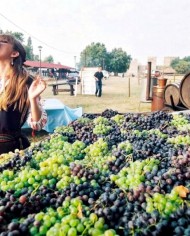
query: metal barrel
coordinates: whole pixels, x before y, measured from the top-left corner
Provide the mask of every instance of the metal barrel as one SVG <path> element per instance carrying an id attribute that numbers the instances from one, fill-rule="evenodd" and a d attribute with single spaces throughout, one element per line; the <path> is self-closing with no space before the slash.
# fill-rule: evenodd
<path id="1" fill-rule="evenodd" d="M 167 82 L 167 78 L 158 78 L 157 83 L 159 87 L 165 87 Z"/>
<path id="2" fill-rule="evenodd" d="M 164 87 L 154 86 L 153 85 L 152 101 L 151 107 L 151 111 L 157 111 L 161 110 L 165 107 L 164 96 Z"/>

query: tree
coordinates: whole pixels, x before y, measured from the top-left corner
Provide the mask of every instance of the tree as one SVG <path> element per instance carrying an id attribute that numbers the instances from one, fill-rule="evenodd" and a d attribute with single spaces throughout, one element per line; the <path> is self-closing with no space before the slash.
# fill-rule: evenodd
<path id="1" fill-rule="evenodd" d="M 39 55 L 34 55 L 34 61 L 39 61 Z"/>
<path id="2" fill-rule="evenodd" d="M 105 45 L 100 43 L 94 43 L 94 42 L 89 45 L 81 52 L 80 57 L 80 64 L 79 62 L 80 67 L 86 66 L 89 67 L 96 67 L 100 65 L 105 68 L 107 63 L 107 51 Z"/>
<path id="3" fill-rule="evenodd" d="M 29 60 L 34 60 L 33 48 L 32 43 L 31 37 L 29 37 L 27 43 L 26 47 L 25 45 L 26 55 L 26 59 Z"/>
<path id="4" fill-rule="evenodd" d="M 16 39 L 22 43 L 24 42 L 24 34 L 20 32 L 17 32 L 7 31 L 4 33 L 13 35 Z"/>
<path id="5" fill-rule="evenodd" d="M 177 73 L 181 74 L 185 74 L 190 71 L 190 56 L 186 57 L 185 57 L 182 59 L 178 58 L 174 59 L 171 63 L 171 67 L 176 70 Z"/>
<path id="6" fill-rule="evenodd" d="M 179 62 L 180 60 L 179 56 L 178 58 L 176 58 L 173 60 L 172 60 L 170 65 L 174 70 L 176 66 Z"/>
<path id="7" fill-rule="evenodd" d="M 190 70 L 190 61 L 180 60 L 182 61 L 178 61 L 180 62 L 176 65 L 175 69 L 177 73 L 181 74 L 185 74 L 189 72 Z"/>
<path id="8" fill-rule="evenodd" d="M 113 51 L 109 53 L 106 48 L 104 44 L 98 43 L 94 43 L 94 42 L 89 45 L 81 52 L 80 56 L 80 60 L 79 67 L 85 66 L 88 67 L 96 67 L 100 65 L 105 69 L 111 72 L 118 73 L 124 73 L 129 67 L 131 60 L 131 56 L 127 55 L 127 53 L 120 48 L 116 48 L 112 50 Z"/>
<path id="9" fill-rule="evenodd" d="M 190 56 L 186 56 L 188 57 L 184 57 L 183 60 L 189 62 L 190 62 Z"/>
<path id="10" fill-rule="evenodd" d="M 50 55 L 48 56 L 44 59 L 44 63 L 45 62 L 53 63 L 54 61 L 53 57 L 54 56 Z"/>
<path id="11" fill-rule="evenodd" d="M 121 49 L 123 48 L 114 48 L 109 55 L 109 61 L 108 70 L 111 72 L 118 73 L 122 73 L 126 72 L 129 67 L 131 60 L 131 56 L 126 54 L 126 52 Z"/>

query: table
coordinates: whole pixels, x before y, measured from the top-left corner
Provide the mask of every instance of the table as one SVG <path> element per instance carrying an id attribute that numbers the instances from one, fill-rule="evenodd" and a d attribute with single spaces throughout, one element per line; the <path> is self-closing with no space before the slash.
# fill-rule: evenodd
<path id="1" fill-rule="evenodd" d="M 64 126 L 68 125 L 71 121 L 75 120 L 82 116 L 82 107 L 75 108 L 73 109 L 66 106 L 58 99 L 46 99 L 42 101 L 43 105 L 43 106 L 47 113 L 48 117 L 47 123 L 43 129 L 43 130 L 47 130 L 45 131 L 52 133 L 56 127 L 60 126 Z M 22 128 L 30 128 L 28 124 L 26 122 Z"/>
<path id="2" fill-rule="evenodd" d="M 69 92 L 70 90 L 70 95 L 73 96 L 74 94 L 74 85 L 73 83 L 63 82 L 57 82 L 57 81 L 51 84 L 48 84 L 48 86 L 52 86 L 53 95 L 57 95 L 59 91 L 60 92 Z M 70 88 L 68 89 L 60 89 L 59 86 L 62 85 L 67 85 L 65 84 L 69 85 Z"/>

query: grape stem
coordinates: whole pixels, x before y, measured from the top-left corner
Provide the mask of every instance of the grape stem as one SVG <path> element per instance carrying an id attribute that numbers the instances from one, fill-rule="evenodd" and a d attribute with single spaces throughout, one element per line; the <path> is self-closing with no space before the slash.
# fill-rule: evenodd
<path id="1" fill-rule="evenodd" d="M 86 233 L 86 231 L 94 224 L 91 223 L 90 225 L 86 226 L 86 227 L 83 231 L 81 235 L 82 236 Z"/>
<path id="2" fill-rule="evenodd" d="M 31 194 L 32 195 L 34 195 L 40 186 L 40 184 L 38 184 L 36 188 L 35 188 Z"/>

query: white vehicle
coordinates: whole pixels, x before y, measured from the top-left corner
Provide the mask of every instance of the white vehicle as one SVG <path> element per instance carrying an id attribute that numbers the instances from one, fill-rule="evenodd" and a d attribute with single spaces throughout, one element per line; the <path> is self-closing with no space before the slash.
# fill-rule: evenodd
<path id="1" fill-rule="evenodd" d="M 109 78 L 109 74 L 108 71 L 104 70 L 102 70 L 102 72 L 104 76 L 104 78 L 108 79 Z"/>

